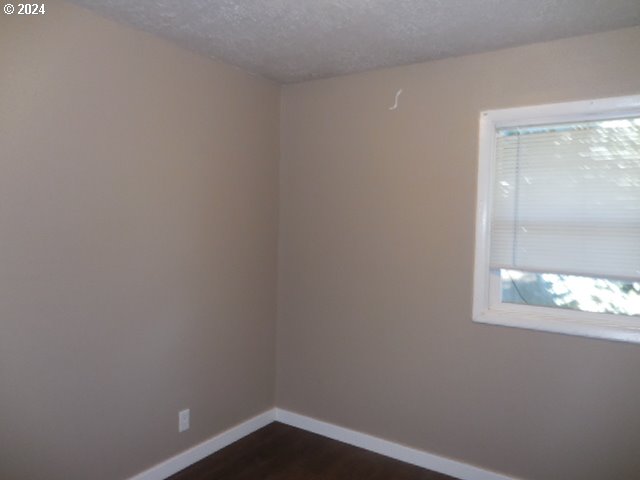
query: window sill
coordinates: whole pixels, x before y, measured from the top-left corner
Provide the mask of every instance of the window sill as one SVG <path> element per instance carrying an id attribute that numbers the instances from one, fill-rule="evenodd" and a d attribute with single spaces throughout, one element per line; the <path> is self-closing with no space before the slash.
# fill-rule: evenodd
<path id="1" fill-rule="evenodd" d="M 542 307 L 514 306 L 512 307 L 489 308 L 474 317 L 474 322 L 548 332 L 632 343 L 640 343 L 640 318 L 634 317 L 567 311 L 559 311 Z"/>

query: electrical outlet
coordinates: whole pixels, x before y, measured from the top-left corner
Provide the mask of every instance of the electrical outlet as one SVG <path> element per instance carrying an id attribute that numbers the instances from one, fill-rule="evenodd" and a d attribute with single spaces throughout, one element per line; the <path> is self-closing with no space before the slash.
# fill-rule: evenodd
<path id="1" fill-rule="evenodd" d="M 179 432 L 183 432 L 189 429 L 190 427 L 190 409 L 184 409 L 186 410 L 181 410 L 179 413 Z"/>

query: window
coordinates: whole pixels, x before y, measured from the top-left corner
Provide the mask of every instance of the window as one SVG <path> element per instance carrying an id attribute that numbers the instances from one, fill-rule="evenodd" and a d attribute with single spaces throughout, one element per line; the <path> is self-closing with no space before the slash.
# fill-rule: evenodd
<path id="1" fill-rule="evenodd" d="M 608 99 L 489 111 L 481 113 L 473 319 L 479 322 L 640 343 L 640 96 Z"/>

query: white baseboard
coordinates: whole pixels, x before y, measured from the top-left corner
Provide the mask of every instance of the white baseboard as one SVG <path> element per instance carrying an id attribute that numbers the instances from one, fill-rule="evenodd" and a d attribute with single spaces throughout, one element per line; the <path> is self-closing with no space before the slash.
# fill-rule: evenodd
<path id="1" fill-rule="evenodd" d="M 129 479 L 130 480 L 163 480 L 221 449 L 235 442 L 261 428 L 273 422 L 275 418 L 275 409 L 270 409 L 219 434 L 195 446 L 176 455 Z"/>
<path id="2" fill-rule="evenodd" d="M 516 478 L 484 469 L 448 458 L 412 448 L 376 437 L 281 409 L 275 408 L 275 420 L 298 428 L 390 457 L 408 463 L 464 480 L 517 480 Z"/>
<path id="3" fill-rule="evenodd" d="M 129 479 L 130 480 L 163 480 L 236 441 L 275 421 L 289 425 L 408 463 L 464 480 L 519 480 L 514 477 L 483 469 L 475 466 L 389 441 L 350 429 L 278 408 L 274 408 L 264 412 L 213 437 Z"/>

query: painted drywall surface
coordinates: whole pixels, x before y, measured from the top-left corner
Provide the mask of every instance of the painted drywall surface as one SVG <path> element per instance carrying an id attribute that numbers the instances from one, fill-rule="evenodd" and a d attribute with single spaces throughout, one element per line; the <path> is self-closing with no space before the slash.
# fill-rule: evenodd
<path id="1" fill-rule="evenodd" d="M 476 324 L 471 321 L 476 162 L 479 112 L 486 109 L 640 93 L 640 28 L 632 29 L 284 87 L 281 132 L 277 406 L 528 480 L 629 479 L 640 477 L 640 416 L 636 405 L 640 394 L 640 348 L 636 345 Z M 400 88 L 398 108 L 389 111 Z"/>
<path id="2" fill-rule="evenodd" d="M 10 480 L 124 479 L 194 444 L 273 406 L 279 98 L 279 86 L 232 68 L 212 62 L 147 35 L 100 18 L 80 8 L 48 0 L 46 16 L 0 16 L 0 446 L 0 478 Z M 191 430 L 179 435 L 177 411 L 191 407 Z"/>

